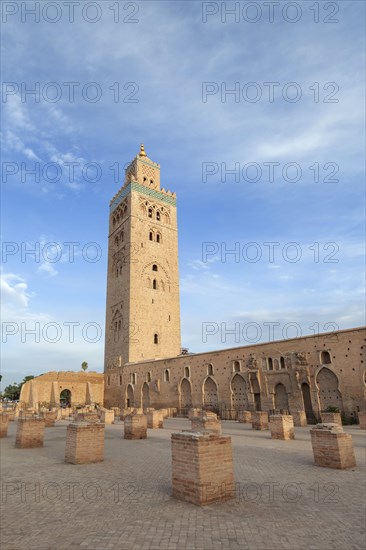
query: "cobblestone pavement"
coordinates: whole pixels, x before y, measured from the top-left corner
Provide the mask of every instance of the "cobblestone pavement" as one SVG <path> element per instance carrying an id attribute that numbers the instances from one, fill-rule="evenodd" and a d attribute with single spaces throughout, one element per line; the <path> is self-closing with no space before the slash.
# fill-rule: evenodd
<path id="1" fill-rule="evenodd" d="M 357 465 L 355 469 L 344 471 L 333 470 L 314 466 L 310 439 L 309 428 L 295 428 L 295 441 L 270 440 L 269 432 L 252 431 L 251 426 L 232 422 L 223 422 L 223 434 L 232 436 L 236 489 L 236 499 L 225 503 L 199 507 L 171 498 L 171 457 L 170 436 L 172 432 L 191 428 L 186 419 L 167 419 L 162 430 L 148 430 L 148 440 L 130 441 L 122 439 L 123 423 L 106 426 L 105 441 L 105 462 L 92 465 L 73 465 L 64 463 L 66 421 L 59 422 L 55 427 L 46 429 L 44 449 L 14 449 L 16 422 L 10 422 L 8 438 L 1 440 L 2 508 L 2 550 L 119 549 L 123 550 L 224 549 L 320 549 L 337 549 L 348 550 L 365 548 L 365 433 L 356 426 L 344 429 L 353 436 Z"/>

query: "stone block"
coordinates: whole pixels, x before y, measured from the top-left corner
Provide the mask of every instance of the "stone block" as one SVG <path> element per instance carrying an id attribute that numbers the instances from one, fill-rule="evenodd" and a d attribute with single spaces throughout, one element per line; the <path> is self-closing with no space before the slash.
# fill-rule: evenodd
<path id="1" fill-rule="evenodd" d="M 234 498 L 235 493 L 231 441 L 231 437 L 224 437 L 218 434 L 193 432 L 173 433 L 171 437 L 172 447 L 172 475 L 173 497 L 198 505 L 205 505 L 228 500 Z"/>
<path id="2" fill-rule="evenodd" d="M 319 466 L 331 468 L 342 469 L 351 468 L 356 466 L 355 458 L 352 440 L 352 436 L 343 432 L 343 428 L 339 424 L 333 423 L 323 424 L 318 424 L 310 430 L 312 446 L 315 464 Z"/>
<path id="3" fill-rule="evenodd" d="M 133 415 L 126 416 L 124 422 L 124 438 L 133 440 L 138 439 L 147 439 L 147 416 L 143 414 L 131 414 Z"/>
<path id="4" fill-rule="evenodd" d="M 341 414 L 339 413 L 325 412 L 321 412 L 321 420 L 323 424 L 334 423 L 342 426 Z"/>
<path id="5" fill-rule="evenodd" d="M 58 415 L 57 411 L 49 411 L 51 412 L 46 412 L 42 415 L 45 422 L 45 427 L 54 427 Z"/>
<path id="6" fill-rule="evenodd" d="M 4 438 L 7 437 L 8 425 L 9 420 L 7 414 L 3 412 L 1 413 L 0 414 L 0 438 Z"/>
<path id="7" fill-rule="evenodd" d="M 191 420 L 194 418 L 201 416 L 203 411 L 199 408 L 191 408 L 189 411 L 188 415 L 188 419 Z"/>
<path id="8" fill-rule="evenodd" d="M 15 446 L 17 448 L 30 448 L 43 447 L 44 439 L 44 435 L 45 423 L 43 418 L 18 418 Z"/>
<path id="9" fill-rule="evenodd" d="M 306 412 L 303 410 L 297 410 L 292 413 L 293 420 L 295 428 L 296 427 L 303 427 L 307 426 L 307 421 Z"/>
<path id="10" fill-rule="evenodd" d="M 271 432 L 271 438 L 274 439 L 286 440 L 290 440 L 295 438 L 294 428 L 294 424 L 292 416 L 288 415 L 271 415 L 269 418 L 269 428 Z"/>
<path id="11" fill-rule="evenodd" d="M 219 434 L 221 433 L 221 421 L 217 417 L 216 413 L 204 412 L 200 416 L 192 418 L 191 423 L 192 430 L 197 431 L 208 431 Z"/>
<path id="12" fill-rule="evenodd" d="M 65 457 L 65 463 L 78 464 L 82 464 L 95 463 L 104 461 L 104 431 L 105 427 L 103 423 L 74 422 L 67 426 Z"/>
<path id="13" fill-rule="evenodd" d="M 252 421 L 252 412 L 250 411 L 244 410 L 246 411 L 238 411 L 238 416 L 237 416 L 239 424 L 240 423 L 251 423 Z"/>
<path id="14" fill-rule="evenodd" d="M 366 430 L 366 411 L 359 411 L 358 413 L 359 425 L 360 429 Z"/>
<path id="15" fill-rule="evenodd" d="M 269 429 L 269 425 L 268 414 L 266 411 L 255 411 L 257 412 L 252 412 L 252 429 L 259 430 L 267 430 Z"/>
<path id="16" fill-rule="evenodd" d="M 163 417 L 160 411 L 154 410 L 147 413 L 147 427 L 151 429 L 163 428 Z"/>

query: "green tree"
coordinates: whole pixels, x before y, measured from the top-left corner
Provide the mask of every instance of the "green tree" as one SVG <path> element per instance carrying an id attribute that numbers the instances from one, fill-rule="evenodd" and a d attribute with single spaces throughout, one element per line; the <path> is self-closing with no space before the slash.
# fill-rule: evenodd
<path id="1" fill-rule="evenodd" d="M 12 400 L 19 400 L 20 396 L 21 389 L 24 383 L 25 383 L 30 380 L 34 379 L 34 375 L 30 375 L 25 377 L 24 378 L 20 383 L 13 382 L 15 383 L 9 385 L 5 388 L 3 393 L 3 397 Z"/>
<path id="2" fill-rule="evenodd" d="M 88 368 L 88 363 L 84 361 L 81 365 L 82 370 L 85 372 Z"/>

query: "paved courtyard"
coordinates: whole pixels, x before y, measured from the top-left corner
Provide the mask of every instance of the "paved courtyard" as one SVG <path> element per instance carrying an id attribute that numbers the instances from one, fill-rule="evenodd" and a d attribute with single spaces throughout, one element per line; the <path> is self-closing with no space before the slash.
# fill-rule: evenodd
<path id="1" fill-rule="evenodd" d="M 346 427 L 345 431 L 353 436 L 357 467 L 344 472 L 314 466 L 310 439 L 309 428 L 295 428 L 296 441 L 271 440 L 268 432 L 252 431 L 251 426 L 228 421 L 223 423 L 223 434 L 232 436 L 236 490 L 236 499 L 222 504 L 200 507 L 175 500 L 171 497 L 171 457 L 170 436 L 172 432 L 190 428 L 190 421 L 183 419 L 168 419 L 161 430 L 148 430 L 148 440 L 130 441 L 122 439 L 123 423 L 106 426 L 105 441 L 105 462 L 93 465 L 73 465 L 64 463 L 66 421 L 60 422 L 53 428 L 46 428 L 44 449 L 14 449 L 16 422 L 9 423 L 8 438 L 1 441 L 2 513 L 1 550 L 119 549 L 123 550 L 224 549 L 337 549 L 348 550 L 365 548 L 365 433 L 356 426 Z"/>

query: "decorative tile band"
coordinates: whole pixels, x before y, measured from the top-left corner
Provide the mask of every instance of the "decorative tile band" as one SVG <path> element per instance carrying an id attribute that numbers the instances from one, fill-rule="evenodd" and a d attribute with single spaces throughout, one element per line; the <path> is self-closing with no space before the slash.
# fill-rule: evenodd
<path id="1" fill-rule="evenodd" d="M 114 210 L 128 194 L 132 191 L 136 191 L 147 196 L 149 196 L 159 201 L 164 202 L 171 205 L 176 206 L 176 198 L 172 196 L 167 195 L 159 191 L 154 190 L 146 187 L 136 182 L 132 181 L 131 183 L 127 185 L 110 205 L 110 213 L 114 211 Z"/>

